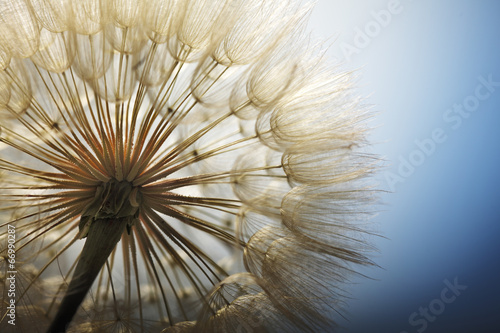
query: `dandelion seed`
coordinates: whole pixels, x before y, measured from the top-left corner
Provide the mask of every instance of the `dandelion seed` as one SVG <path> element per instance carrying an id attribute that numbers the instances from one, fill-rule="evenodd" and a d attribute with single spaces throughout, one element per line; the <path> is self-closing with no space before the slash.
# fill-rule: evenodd
<path id="1" fill-rule="evenodd" d="M 344 286 L 359 264 L 372 264 L 367 255 L 371 248 L 364 242 L 366 205 L 371 204 L 371 188 L 366 180 L 375 168 L 377 160 L 357 149 L 365 144 L 364 110 L 351 94 L 350 74 L 338 73 L 323 58 L 323 50 L 302 36 L 309 7 L 297 1 L 163 0 L 135 1 L 5 0 L 0 7 L 0 229 L 15 225 L 18 280 L 15 296 L 8 296 L 5 274 L 9 270 L 7 240 L 0 238 L 0 285 L 2 297 L 0 327 L 9 328 L 7 303 L 16 300 L 18 328 L 33 332 L 139 332 L 332 331 L 343 310 Z"/>

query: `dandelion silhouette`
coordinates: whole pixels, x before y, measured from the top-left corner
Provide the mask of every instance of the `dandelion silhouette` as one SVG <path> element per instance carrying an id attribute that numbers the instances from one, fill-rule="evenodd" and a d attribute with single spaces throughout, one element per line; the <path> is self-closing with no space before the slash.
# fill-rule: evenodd
<path id="1" fill-rule="evenodd" d="M 351 92 L 351 77 L 326 63 L 321 47 L 304 38 L 304 28 L 310 7 L 297 1 L 138 1 L 5 0 L 0 7 L 0 217 L 0 229 L 15 228 L 15 268 L 18 282 L 14 295 L 8 294 L 9 255 L 6 238 L 1 238 L 0 284 L 2 299 L 0 318 L 1 330 L 13 328 L 7 307 L 13 298 L 16 305 L 15 328 L 20 331 L 75 332 L 245 332 L 331 331 L 344 312 L 345 286 L 358 264 L 372 264 L 367 255 L 365 216 L 373 196 L 367 178 L 375 168 L 375 158 L 363 152 L 366 113 Z"/>

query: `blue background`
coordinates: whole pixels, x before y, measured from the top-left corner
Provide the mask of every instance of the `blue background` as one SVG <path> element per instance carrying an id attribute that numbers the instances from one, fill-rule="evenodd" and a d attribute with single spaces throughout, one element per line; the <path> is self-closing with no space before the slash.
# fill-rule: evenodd
<path id="1" fill-rule="evenodd" d="M 457 126 L 443 117 L 454 114 L 453 106 L 472 101 L 477 87 L 481 84 L 479 76 L 500 83 L 500 1 L 432 1 L 428 0 L 362 1 L 319 0 L 311 16 L 310 28 L 321 37 L 330 37 L 329 56 L 343 62 L 343 69 L 357 69 L 359 90 L 376 115 L 370 124 L 374 129 L 370 139 L 376 144 L 370 149 L 385 158 L 384 167 L 377 177 L 380 188 L 389 192 L 381 194 L 382 205 L 373 221 L 379 232 L 387 238 L 374 238 L 380 252 L 375 255 L 375 260 L 382 268 L 361 270 L 373 279 L 356 279 L 349 289 L 353 297 L 349 302 L 349 321 L 340 322 L 352 332 L 398 333 L 429 332 L 479 333 L 500 331 L 500 84 Z M 456 299 L 439 312 L 433 321 L 426 320 L 426 324 L 409 324 L 410 315 L 439 298 L 447 280 L 453 283 L 456 277 L 459 284 L 467 286 Z M 441 130 L 446 140 L 435 144 L 434 150 L 425 155 L 415 142 L 431 139 L 434 130 Z M 391 8 L 391 2 L 398 9 L 380 25 L 373 14 Z M 413 172 L 400 171 L 402 160 L 416 163 Z M 360 31 L 369 32 L 364 40 L 358 36 Z M 488 93 L 483 86 L 479 92 Z"/>

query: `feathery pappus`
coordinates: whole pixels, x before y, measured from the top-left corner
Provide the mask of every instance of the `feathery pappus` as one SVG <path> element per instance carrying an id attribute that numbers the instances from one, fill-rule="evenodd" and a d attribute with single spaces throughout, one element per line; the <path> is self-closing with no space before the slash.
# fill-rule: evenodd
<path id="1" fill-rule="evenodd" d="M 377 158 L 365 152 L 368 113 L 354 93 L 351 73 L 342 72 L 325 60 L 325 49 L 304 34 L 311 4 L 293 0 L 147 0 L 3 0 L 0 5 L 0 219 L 0 327 L 3 332 L 158 332 L 332 332 L 345 312 L 345 286 L 359 265 L 370 265 L 367 220 L 374 197 L 370 176 L 376 169 Z"/>

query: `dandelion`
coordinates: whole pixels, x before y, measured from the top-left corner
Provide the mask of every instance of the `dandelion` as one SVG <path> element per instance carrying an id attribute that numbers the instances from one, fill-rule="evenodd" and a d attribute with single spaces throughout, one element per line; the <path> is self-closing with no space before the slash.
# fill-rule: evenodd
<path id="1" fill-rule="evenodd" d="M 17 282 L 15 296 L 7 294 L 8 250 L 5 238 L 0 238 L 0 291 L 2 295 L 0 327 L 10 329 L 7 305 L 14 299 L 16 306 L 16 328 L 29 331 L 70 332 L 256 332 L 331 331 L 344 312 L 345 286 L 358 264 L 369 264 L 365 220 L 372 197 L 368 177 L 375 168 L 376 159 L 363 151 L 366 113 L 351 92 L 351 76 L 326 63 L 322 47 L 303 36 L 310 5 L 298 1 L 162 0 L 135 1 L 5 0 L 0 6 L 0 227 L 4 236 L 8 227 L 14 227 Z"/>

